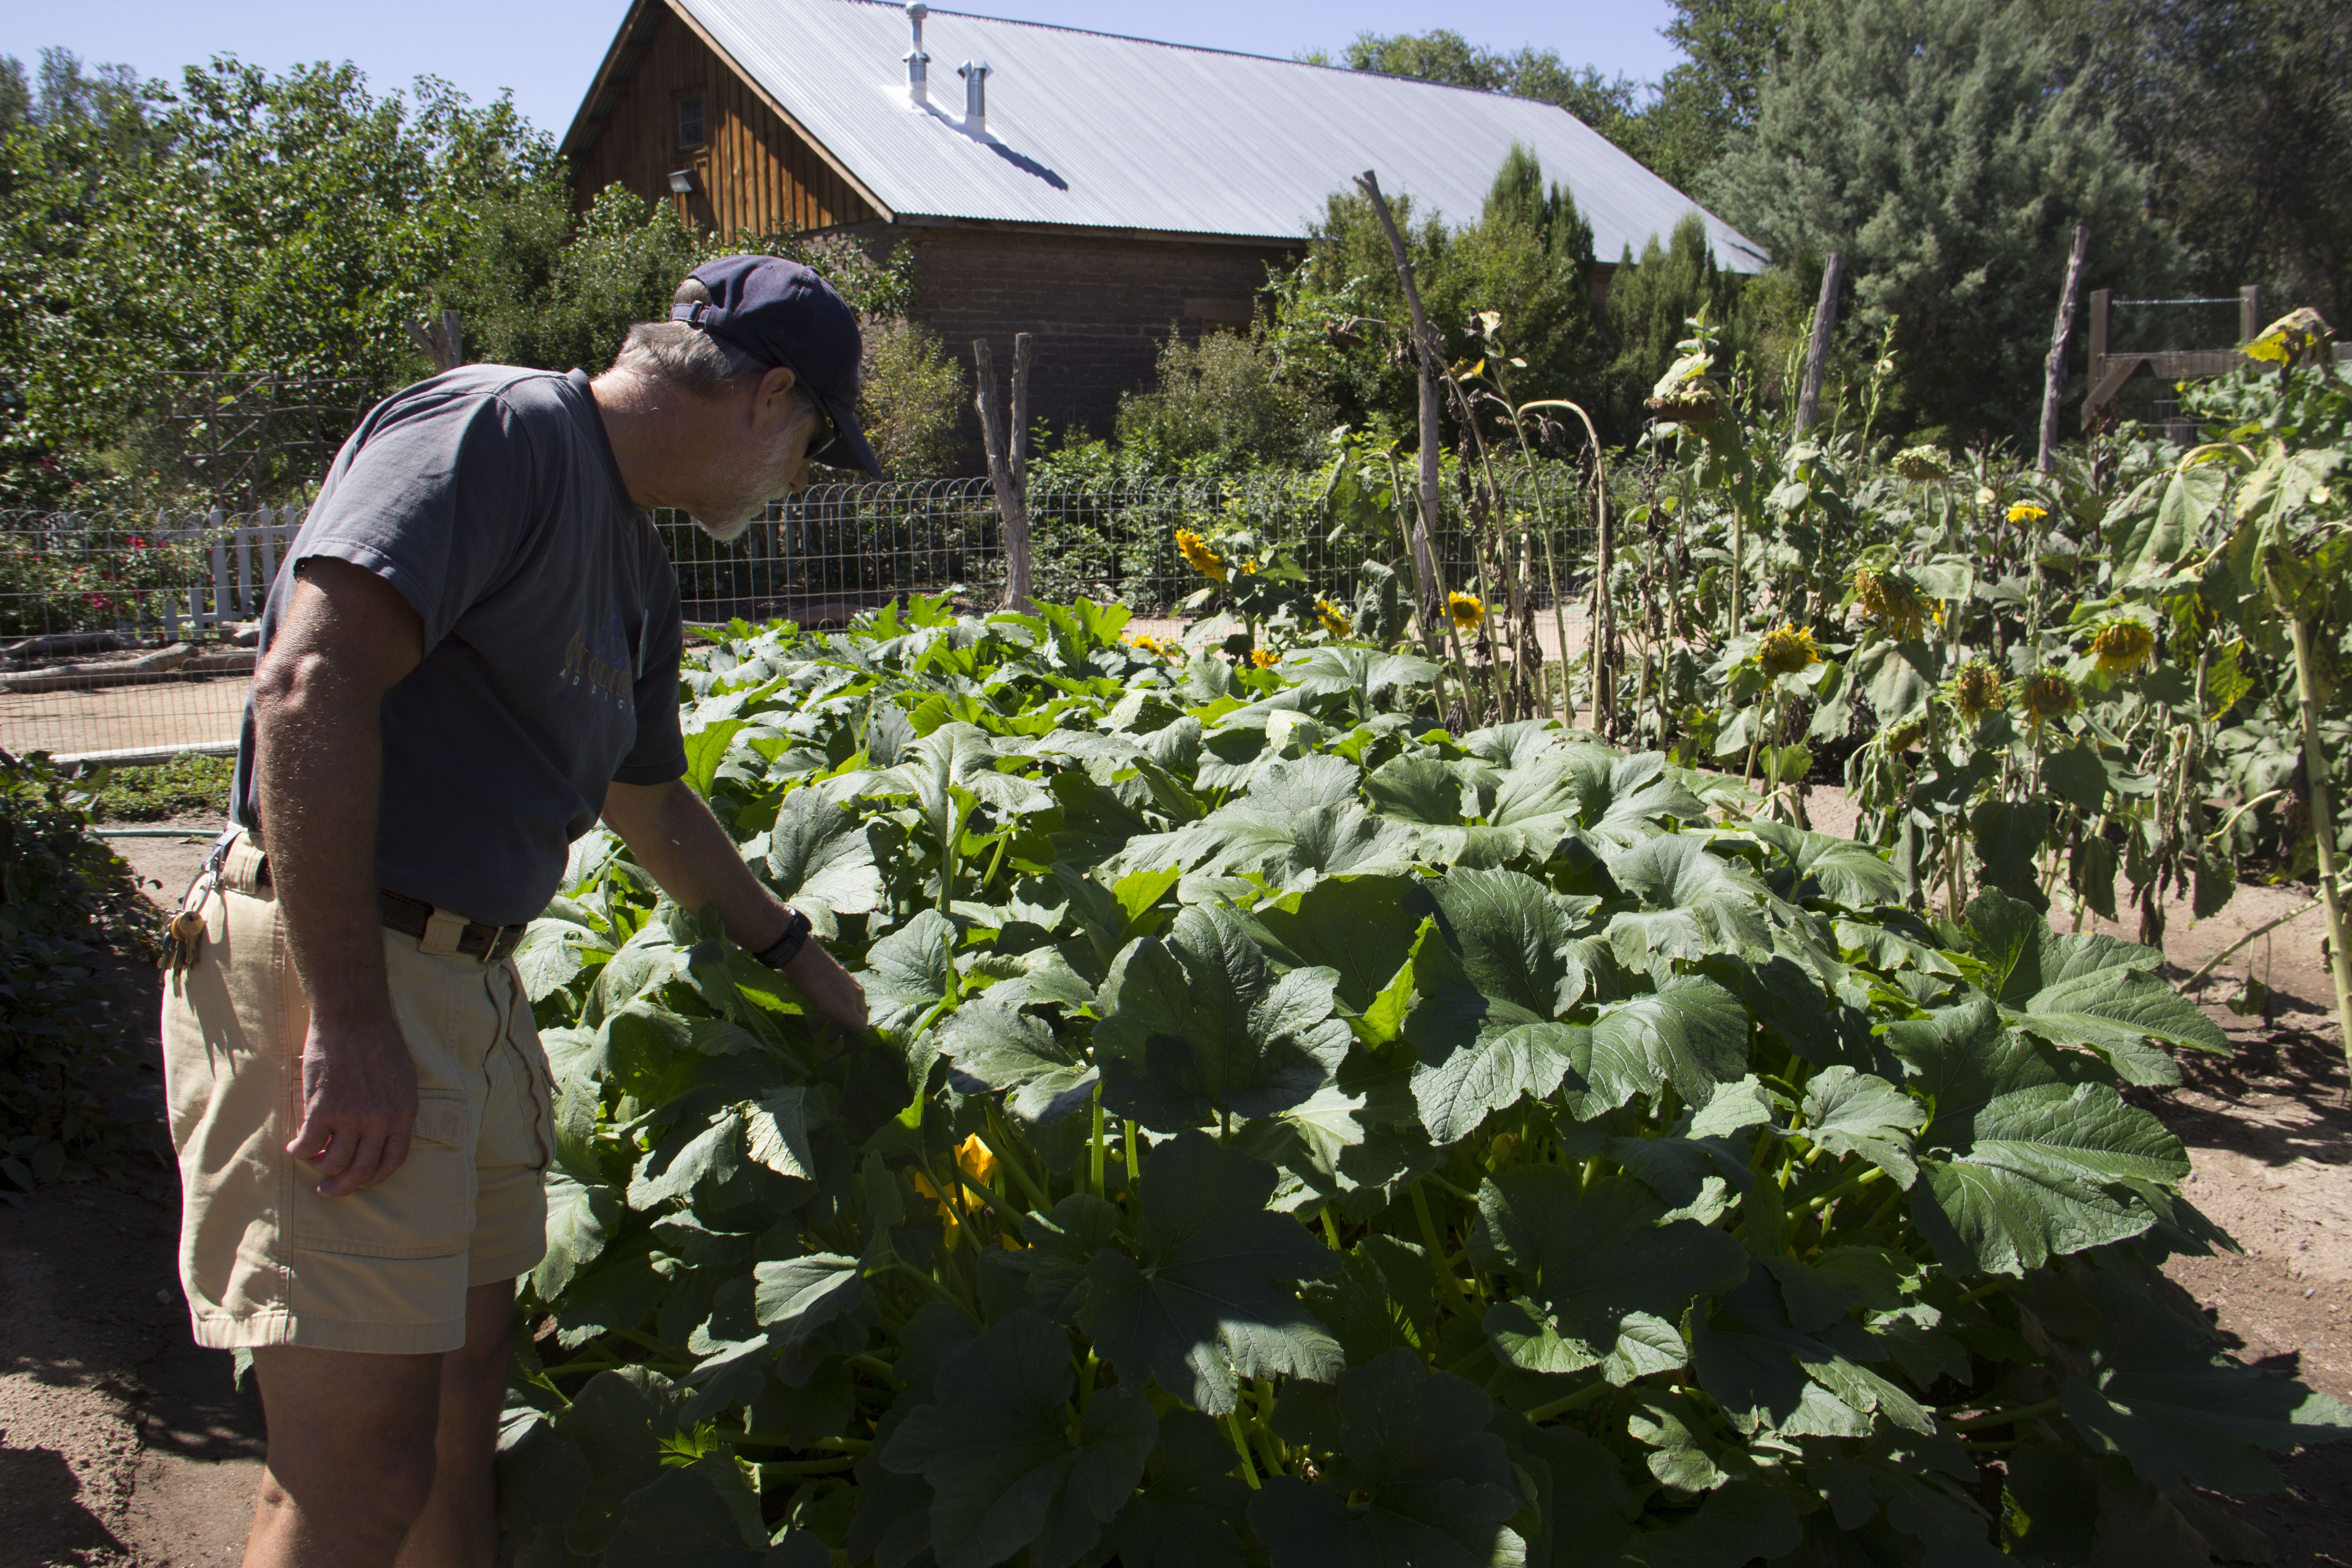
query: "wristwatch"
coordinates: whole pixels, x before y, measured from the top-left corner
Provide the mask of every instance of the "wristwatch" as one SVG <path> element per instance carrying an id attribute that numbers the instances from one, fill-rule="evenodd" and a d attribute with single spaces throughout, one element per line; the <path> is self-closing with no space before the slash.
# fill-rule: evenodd
<path id="1" fill-rule="evenodd" d="M 812 924 L 808 918 L 798 910 L 788 908 L 788 922 L 782 935 L 771 945 L 753 955 L 759 963 L 780 971 L 797 957 L 812 932 Z"/>

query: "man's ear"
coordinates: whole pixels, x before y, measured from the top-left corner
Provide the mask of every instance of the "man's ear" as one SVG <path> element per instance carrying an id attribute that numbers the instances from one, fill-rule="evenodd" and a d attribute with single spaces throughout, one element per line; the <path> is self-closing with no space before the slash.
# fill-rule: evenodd
<path id="1" fill-rule="evenodd" d="M 753 406 L 755 425 L 764 435 L 788 426 L 793 416 L 793 401 L 789 395 L 796 383 L 795 374 L 787 367 L 778 366 L 768 371 L 758 385 Z"/>

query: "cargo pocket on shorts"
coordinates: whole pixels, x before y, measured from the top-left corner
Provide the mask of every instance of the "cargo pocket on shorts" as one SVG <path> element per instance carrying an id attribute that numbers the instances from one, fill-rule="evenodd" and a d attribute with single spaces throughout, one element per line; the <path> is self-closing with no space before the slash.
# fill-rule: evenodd
<path id="1" fill-rule="evenodd" d="M 315 1191 L 315 1178 L 298 1178 L 296 1248 L 313 1252 L 387 1258 L 444 1258 L 466 1253 L 474 1226 L 477 1190 L 475 1113 L 462 1090 L 422 1089 L 406 1160 L 388 1180 L 339 1198 L 321 1197 Z"/>

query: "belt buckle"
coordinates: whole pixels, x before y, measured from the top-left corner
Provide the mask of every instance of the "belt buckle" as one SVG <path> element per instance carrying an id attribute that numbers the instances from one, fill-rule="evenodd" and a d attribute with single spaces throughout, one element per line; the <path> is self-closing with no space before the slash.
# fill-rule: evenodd
<path id="1" fill-rule="evenodd" d="M 469 922 L 464 916 L 445 910 L 436 906 L 428 916 L 420 941 L 421 950 L 427 954 L 454 955 L 459 952 L 461 940 Z"/>

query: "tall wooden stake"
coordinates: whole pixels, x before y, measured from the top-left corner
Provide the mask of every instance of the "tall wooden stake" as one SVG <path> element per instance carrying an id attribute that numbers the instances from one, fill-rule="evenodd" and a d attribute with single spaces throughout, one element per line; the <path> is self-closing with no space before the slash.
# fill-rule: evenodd
<path id="1" fill-rule="evenodd" d="M 1440 402 L 1437 337 L 1423 310 L 1408 250 L 1373 172 L 1367 170 L 1355 182 L 1371 202 L 1389 241 L 1412 318 L 1412 342 L 1419 372 L 1419 519 L 1413 537 L 1416 574 L 1419 577 L 1424 642 L 1434 648 L 1439 631 L 1444 625 L 1444 603 L 1431 536 L 1440 511 Z"/>
<path id="2" fill-rule="evenodd" d="M 975 339 L 972 343 L 978 383 L 975 403 L 981 420 L 987 464 L 1003 526 L 1007 576 L 1006 605 L 1010 608 L 1024 610 L 1030 607 L 1033 569 L 1030 532 L 1023 489 L 1016 475 L 997 406 L 994 386 L 992 353 L 985 339 Z M 1016 373 L 1015 405 L 1025 415 L 1025 377 Z M 1021 343 L 1016 340 L 1016 365 L 1024 369 L 1020 356 Z"/>
<path id="3" fill-rule="evenodd" d="M 1794 418 L 1794 431 L 1800 436 L 1819 419 L 1821 392 L 1832 338 L 1836 324 L 1839 291 L 1843 279 L 1844 265 L 1842 252 L 1831 251 L 1827 258 L 1821 292 L 1814 315 L 1805 370 Z"/>
<path id="4" fill-rule="evenodd" d="M 2059 434 L 2061 392 L 2065 377 L 2066 360 L 2074 320 L 2079 304 L 2090 232 L 2088 226 L 2078 224 L 2074 230 L 2073 244 L 2045 368 L 2045 384 L 2036 468 L 2045 474 L 2053 469 Z M 2098 368 L 2095 363 L 2092 372 L 2095 377 Z"/>

